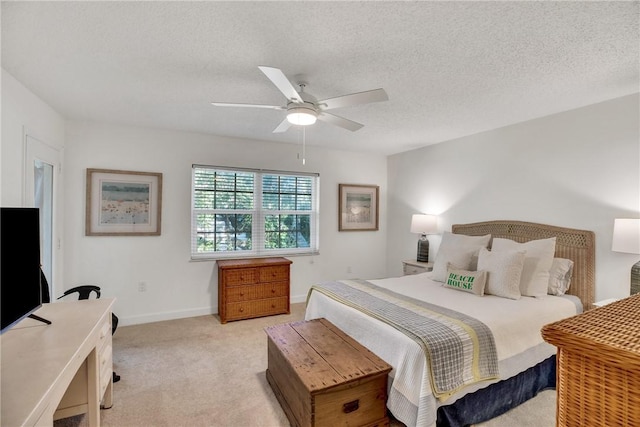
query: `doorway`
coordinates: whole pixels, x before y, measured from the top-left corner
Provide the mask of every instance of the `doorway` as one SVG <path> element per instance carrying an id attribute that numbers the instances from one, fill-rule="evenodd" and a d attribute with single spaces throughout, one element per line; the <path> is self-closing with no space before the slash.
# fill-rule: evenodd
<path id="1" fill-rule="evenodd" d="M 56 212 L 59 180 L 61 168 L 61 159 L 60 150 L 26 133 L 25 138 L 25 186 L 24 197 L 25 205 L 40 208 L 40 237 L 41 245 L 40 249 L 42 269 L 49 285 L 49 295 L 57 295 L 56 265 L 57 261 L 57 251 L 61 247 L 56 225 Z"/>

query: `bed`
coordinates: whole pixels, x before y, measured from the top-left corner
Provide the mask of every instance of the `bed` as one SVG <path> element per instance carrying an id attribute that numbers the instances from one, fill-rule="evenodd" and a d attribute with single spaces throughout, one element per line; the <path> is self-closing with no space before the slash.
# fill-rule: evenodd
<path id="1" fill-rule="evenodd" d="M 542 326 L 591 308 L 594 301 L 595 236 L 591 231 L 518 221 L 499 221 L 453 225 L 450 238 L 465 239 L 469 236 L 488 238 L 487 248 L 497 255 L 501 253 L 494 248 L 508 240 L 525 246 L 550 239 L 554 240 L 553 257 L 572 261 L 571 285 L 564 295 L 524 296 L 515 299 L 486 294 L 482 296 L 453 289 L 434 279 L 437 272 L 368 281 L 340 281 L 314 285 L 309 293 L 305 316 L 307 320 L 323 316 L 394 367 L 389 376 L 387 408 L 396 419 L 408 426 L 462 426 L 482 422 L 495 417 L 533 397 L 540 391 L 555 386 L 555 348 L 544 341 L 539 333 Z M 458 345 L 471 359 L 462 359 L 456 364 L 461 372 L 450 375 L 451 366 L 432 369 L 430 363 L 440 366 L 448 361 L 448 356 L 438 359 L 438 352 L 425 347 L 424 341 L 406 332 L 405 327 L 388 321 L 393 316 L 412 324 L 422 323 L 412 318 L 414 311 L 445 319 L 465 333 L 474 328 L 459 322 L 458 317 L 472 321 L 489 330 L 495 348 L 483 360 L 470 342 L 485 340 L 483 329 L 474 330 Z M 367 305 L 400 305 L 401 314 L 375 313 Z M 452 376 L 464 383 L 456 382 L 448 388 L 441 386 Z M 486 267 L 483 260 L 476 258 L 473 262 Z M 432 318 L 425 318 L 424 322 L 431 326 Z M 440 251 L 445 254 L 443 237 Z M 372 295 L 376 302 L 365 302 Z M 447 372 L 439 375 L 439 369 Z"/>

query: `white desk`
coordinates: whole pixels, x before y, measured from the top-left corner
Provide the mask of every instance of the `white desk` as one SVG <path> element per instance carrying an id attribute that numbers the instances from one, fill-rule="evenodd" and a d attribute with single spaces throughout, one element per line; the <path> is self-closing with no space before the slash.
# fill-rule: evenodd
<path id="1" fill-rule="evenodd" d="M 100 299 L 52 303 L 43 305 L 35 314 L 51 321 L 49 325 L 27 318 L 0 336 L 1 356 L 1 425 L 9 427 L 24 426 L 53 426 L 53 419 L 86 412 L 90 426 L 100 426 L 100 400 L 104 402 L 105 408 L 112 405 L 112 378 L 111 311 L 114 299 Z"/>

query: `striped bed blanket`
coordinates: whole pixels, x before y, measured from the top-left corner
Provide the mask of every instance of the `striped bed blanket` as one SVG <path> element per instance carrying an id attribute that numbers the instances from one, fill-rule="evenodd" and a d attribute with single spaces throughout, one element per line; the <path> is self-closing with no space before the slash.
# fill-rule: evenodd
<path id="1" fill-rule="evenodd" d="M 313 285 L 309 292 L 317 291 L 341 303 L 356 309 L 389 325 L 402 332 L 421 346 L 424 352 L 430 371 L 432 390 L 435 397 L 444 400 L 465 386 L 481 381 L 498 378 L 498 364 L 496 348 L 492 332 L 484 323 L 462 313 L 402 295 L 363 280 L 343 280 Z"/>

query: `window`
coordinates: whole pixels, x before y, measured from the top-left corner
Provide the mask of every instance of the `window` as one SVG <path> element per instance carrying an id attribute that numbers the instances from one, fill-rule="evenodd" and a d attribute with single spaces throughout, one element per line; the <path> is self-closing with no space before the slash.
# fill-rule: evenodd
<path id="1" fill-rule="evenodd" d="M 319 174 L 227 168 L 221 168 L 212 166 L 192 165 L 192 231 L 191 258 L 196 259 L 205 259 L 229 257 L 309 254 L 318 252 L 318 198 Z"/>

